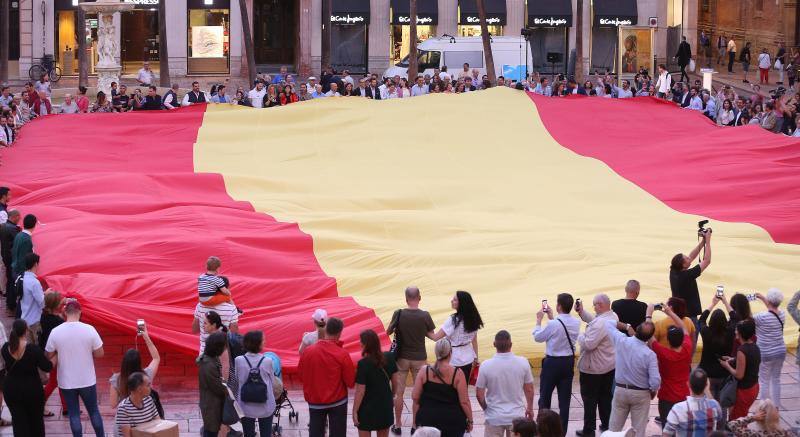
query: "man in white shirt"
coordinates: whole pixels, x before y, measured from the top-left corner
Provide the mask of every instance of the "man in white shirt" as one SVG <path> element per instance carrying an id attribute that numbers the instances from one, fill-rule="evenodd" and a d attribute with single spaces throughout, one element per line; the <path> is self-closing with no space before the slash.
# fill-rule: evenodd
<path id="1" fill-rule="evenodd" d="M 614 89 L 617 94 L 617 98 L 632 98 L 633 94 L 630 88 L 630 84 L 628 80 L 622 80 L 622 86 L 621 88 L 614 85 Z"/>
<path id="2" fill-rule="evenodd" d="M 665 64 L 659 64 L 658 68 L 659 76 L 656 85 L 657 97 L 664 99 L 670 91 L 671 85 L 671 76 L 668 71 Z"/>
<path id="3" fill-rule="evenodd" d="M 447 66 L 443 66 L 441 67 L 441 71 L 439 74 L 440 79 L 445 82 L 449 82 L 453 81 L 451 76 L 447 71 Z"/>
<path id="4" fill-rule="evenodd" d="M 235 305 L 229 302 L 225 302 L 212 307 L 205 306 L 201 303 L 197 303 L 194 313 L 194 317 L 191 328 L 192 333 L 199 334 L 200 346 L 200 355 L 204 351 L 206 338 L 212 333 L 206 331 L 205 327 L 206 317 L 210 311 L 214 311 L 219 315 L 223 325 L 227 327 L 231 333 L 238 333 L 238 323 L 239 313 Z"/>
<path id="5" fill-rule="evenodd" d="M 137 76 L 137 80 L 141 86 L 149 86 L 154 83 L 155 76 L 153 71 L 150 68 L 149 62 L 144 61 L 142 68 L 138 72 Z"/>
<path id="6" fill-rule="evenodd" d="M 429 87 L 424 84 L 424 78 L 421 76 L 417 76 L 415 84 L 411 88 L 411 97 L 426 95 L 429 91 Z"/>
<path id="7" fill-rule="evenodd" d="M 3 86 L 0 92 L 0 108 L 6 108 L 10 107 L 13 97 L 10 93 L 10 86 Z"/>
<path id="8" fill-rule="evenodd" d="M 263 102 L 266 92 L 264 85 L 261 81 L 258 81 L 255 86 L 256 87 L 248 92 L 248 97 L 252 104 L 253 108 L 263 108 Z"/>
<path id="9" fill-rule="evenodd" d="M 313 92 L 316 88 L 317 82 L 317 78 L 313 76 L 312 76 L 308 78 L 308 84 L 307 89 L 308 87 L 309 92 Z"/>
<path id="10" fill-rule="evenodd" d="M 390 82 L 391 84 L 391 79 L 389 78 L 385 78 L 382 85 L 378 87 L 382 99 L 384 100 L 389 98 L 388 93 L 388 89 Z"/>
<path id="11" fill-rule="evenodd" d="M 354 86 L 355 86 L 355 82 L 353 78 L 351 76 L 349 70 L 343 70 L 343 75 L 340 79 L 345 83 L 349 83 Z"/>
<path id="12" fill-rule="evenodd" d="M 579 333 L 580 322 L 569 314 L 573 306 L 573 297 L 567 293 L 562 293 L 557 296 L 557 303 L 556 310 L 558 314 L 554 321 L 552 308 L 543 301 L 543 308 L 537 312 L 537 324 L 533 334 L 534 340 L 539 343 L 546 342 L 546 355 L 542 362 L 542 370 L 540 378 L 540 390 L 539 409 L 551 409 L 551 400 L 554 389 L 558 390 L 559 411 L 562 423 L 562 429 L 567 429 L 568 415 L 571 397 L 572 383 L 574 374 L 575 346 Z M 543 329 L 541 323 L 545 313 L 551 321 Z"/>
<path id="13" fill-rule="evenodd" d="M 200 90 L 199 82 L 195 81 L 192 84 L 192 90 L 187 93 L 184 97 L 181 104 L 183 106 L 189 106 L 193 104 L 205 103 L 209 100 L 207 100 L 204 92 Z"/>
<path id="14" fill-rule="evenodd" d="M 697 88 L 693 87 L 690 90 L 690 101 L 688 109 L 694 110 L 702 112 L 704 108 L 703 107 L 702 99 L 699 94 Z"/>
<path id="15" fill-rule="evenodd" d="M 171 110 L 180 107 L 180 103 L 178 100 L 179 84 L 175 83 L 170 90 L 165 93 L 163 101 L 163 105 L 166 109 Z"/>
<path id="16" fill-rule="evenodd" d="M 79 113 L 79 109 L 77 105 L 73 100 L 71 94 L 65 94 L 64 101 L 60 108 L 60 114 L 72 114 Z"/>
<path id="17" fill-rule="evenodd" d="M 458 73 L 458 79 L 466 79 L 467 77 L 471 77 L 470 67 L 468 63 L 464 63 L 462 71 Z"/>
<path id="18" fill-rule="evenodd" d="M 607 294 L 597 294 L 593 300 L 593 306 L 597 316 L 594 316 L 584 309 L 581 300 L 576 301 L 575 309 L 582 320 L 588 324 L 584 333 L 577 338 L 581 349 L 581 354 L 578 364 L 581 397 L 584 405 L 584 422 L 583 429 L 576 431 L 576 435 L 587 437 L 595 435 L 596 423 L 596 413 L 599 408 L 601 426 L 601 432 L 608 429 L 612 403 L 615 361 L 615 352 L 614 343 L 608 334 L 606 323 L 616 323 L 619 317 L 611 309 L 611 302 Z"/>
<path id="19" fill-rule="evenodd" d="M 341 95 L 338 91 L 338 84 L 335 82 L 331 82 L 329 91 L 324 95 L 327 97 L 340 97 Z"/>
<path id="20" fill-rule="evenodd" d="M 66 321 L 52 330 L 45 347 L 46 356 L 52 360 L 56 357 L 58 364 L 57 376 L 59 389 L 65 400 L 69 418 L 70 427 L 73 435 L 83 435 L 83 431 L 80 416 L 79 398 L 82 399 L 91 423 L 96 435 L 104 437 L 103 420 L 98 408 L 94 359 L 104 356 L 103 343 L 95 328 L 90 325 L 80 322 L 81 307 L 76 299 L 67 299 L 65 306 Z"/>
<path id="21" fill-rule="evenodd" d="M 0 147 L 6 147 L 9 145 L 7 136 L 4 129 L 0 129 Z"/>
<path id="22" fill-rule="evenodd" d="M 512 435 L 512 423 L 515 418 L 522 417 L 533 419 L 533 410 L 534 388 L 530 365 L 524 357 L 514 355 L 511 351 L 512 344 L 510 335 L 506 330 L 501 330 L 496 334 L 494 343 L 497 353 L 491 358 L 482 363 L 476 384 L 476 396 L 485 416 L 485 437 L 500 437 Z"/>

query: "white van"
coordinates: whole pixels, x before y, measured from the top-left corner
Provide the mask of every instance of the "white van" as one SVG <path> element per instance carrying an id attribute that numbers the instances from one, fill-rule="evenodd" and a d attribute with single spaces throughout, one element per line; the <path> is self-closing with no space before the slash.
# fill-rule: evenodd
<path id="1" fill-rule="evenodd" d="M 463 70 L 463 64 L 468 63 L 471 69 L 478 69 L 481 75 L 486 73 L 482 37 L 445 37 L 430 38 L 418 45 L 418 61 L 419 73 L 423 75 L 428 74 L 433 75 L 434 69 L 446 66 L 451 76 L 457 77 L 458 73 Z M 495 71 L 497 76 L 514 71 L 524 76 L 526 62 L 530 65 L 532 59 L 530 47 L 521 36 L 511 37 L 503 37 L 493 36 L 491 42 Z M 384 72 L 383 77 L 392 77 L 396 75 L 407 78 L 408 56 Z"/>

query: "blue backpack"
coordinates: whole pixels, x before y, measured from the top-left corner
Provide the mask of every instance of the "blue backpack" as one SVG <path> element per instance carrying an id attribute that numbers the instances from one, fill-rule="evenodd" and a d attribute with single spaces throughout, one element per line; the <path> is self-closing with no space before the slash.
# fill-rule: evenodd
<path id="1" fill-rule="evenodd" d="M 268 387 L 261 376 L 260 367 L 265 357 L 262 356 L 257 365 L 253 367 L 245 355 L 244 358 L 250 368 L 247 380 L 244 383 L 241 388 L 240 398 L 242 402 L 251 403 L 266 403 L 268 399 Z"/>

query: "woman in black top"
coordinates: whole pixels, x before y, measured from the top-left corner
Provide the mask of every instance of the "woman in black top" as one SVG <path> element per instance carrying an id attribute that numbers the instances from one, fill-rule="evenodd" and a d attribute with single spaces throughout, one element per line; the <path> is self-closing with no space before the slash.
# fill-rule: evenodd
<path id="1" fill-rule="evenodd" d="M 41 330 L 38 343 L 41 347 L 45 346 L 53 329 L 64 322 L 63 313 L 63 296 L 58 292 L 45 293 L 43 312 L 40 322 Z M 54 365 L 50 373 L 48 382 L 44 389 L 44 400 L 45 404 L 58 385 L 57 376 L 57 366 Z M 59 393 L 63 408 L 62 415 L 67 417 L 66 407 L 66 403 L 60 390 Z M 53 416 L 53 412 L 45 410 L 43 416 L 48 417 Z"/>
<path id="2" fill-rule="evenodd" d="M 472 408 L 467 392 L 467 383 L 463 371 L 449 364 L 452 348 L 449 340 L 444 338 L 437 341 L 435 347 L 436 363 L 432 366 L 426 366 L 418 373 L 412 394 L 414 423 L 412 431 L 418 426 L 430 426 L 439 429 L 442 437 L 462 437 L 464 433 L 472 430 Z"/>
<path id="3" fill-rule="evenodd" d="M 740 293 L 736 293 L 731 297 L 730 304 L 732 309 L 730 312 L 730 320 L 734 327 L 741 321 L 748 320 L 753 321 L 752 314 L 749 301 L 745 295 Z M 737 336 L 735 337 L 732 349 L 730 355 L 735 356 L 740 345 L 742 344 Z M 753 343 L 757 343 L 757 338 L 754 334 Z"/>
<path id="4" fill-rule="evenodd" d="M 726 355 L 731 351 L 734 339 L 735 323 L 728 320 L 723 310 L 719 309 L 712 310 L 722 300 L 729 312 L 733 312 L 725 297 L 719 298 L 715 296 L 712 300 L 710 307 L 703 312 L 700 318 L 700 335 L 704 345 L 699 366 L 705 371 L 709 378 L 711 394 L 718 402 L 720 398 L 720 392 L 724 384 L 725 379 L 730 373 L 719 364 L 719 357 Z M 727 423 L 724 409 L 720 424 Z"/>
<path id="5" fill-rule="evenodd" d="M 7 371 L 7 376 L 4 389 L 5 399 L 12 416 L 13 432 L 15 436 L 36 437 L 45 436 L 43 410 L 44 412 L 44 393 L 38 371 L 50 372 L 52 364 L 45 356 L 42 350 L 34 344 L 30 344 L 27 339 L 28 331 L 28 324 L 23 320 L 19 319 L 14 321 L 8 342 L 2 346 L 1 352 Z"/>
<path id="6" fill-rule="evenodd" d="M 737 379 L 738 383 L 736 393 L 736 400 L 730 414 L 730 420 L 734 420 L 747 415 L 750 407 L 755 400 L 759 392 L 758 376 L 761 359 L 760 348 L 754 343 L 755 333 L 755 323 L 751 320 L 746 320 L 736 324 L 736 338 L 742 343 L 738 350 L 735 359 L 724 355 L 719 361 L 721 366 Z"/>
<path id="7" fill-rule="evenodd" d="M 388 436 L 389 428 L 394 422 L 394 410 L 392 378 L 397 369 L 393 354 L 389 352 L 382 352 L 379 338 L 373 330 L 368 329 L 360 332 L 360 340 L 362 348 L 362 359 L 358 362 L 356 375 L 355 398 L 353 404 L 353 423 L 358 428 L 360 437 L 369 437 L 374 430 L 378 436 Z"/>

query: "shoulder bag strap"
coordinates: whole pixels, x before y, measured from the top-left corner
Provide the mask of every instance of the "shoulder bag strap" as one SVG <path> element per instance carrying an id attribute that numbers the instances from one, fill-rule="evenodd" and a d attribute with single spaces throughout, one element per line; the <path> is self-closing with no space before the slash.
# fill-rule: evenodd
<path id="1" fill-rule="evenodd" d="M 575 349 L 568 331 L 565 325 L 561 319 L 556 318 L 562 326 L 566 335 L 568 341 L 574 357 L 575 354 Z"/>
<path id="2" fill-rule="evenodd" d="M 771 311 L 768 311 L 771 313 L 777 318 L 783 330 L 784 326 L 784 322 L 781 319 L 779 315 L 775 312 Z"/>

